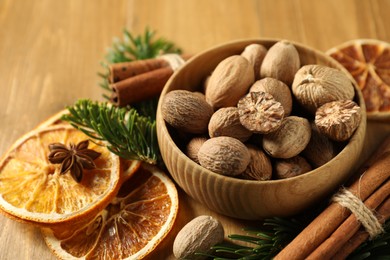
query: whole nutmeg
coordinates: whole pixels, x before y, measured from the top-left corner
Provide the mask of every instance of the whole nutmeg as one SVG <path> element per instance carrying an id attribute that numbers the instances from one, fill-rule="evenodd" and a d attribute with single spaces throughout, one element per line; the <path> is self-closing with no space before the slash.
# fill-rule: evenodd
<path id="1" fill-rule="evenodd" d="M 224 238 L 224 230 L 222 224 L 216 219 L 210 216 L 203 215 L 195 218 L 189 222 L 180 230 L 175 239 L 173 245 L 173 252 L 174 256 L 178 259 L 203 259 L 204 257 L 195 255 L 196 252 L 209 252 L 212 246 L 222 242 Z"/>
<path id="2" fill-rule="evenodd" d="M 281 124 L 282 120 L 284 116 L 284 110 L 281 104 L 275 100 L 271 94 L 259 91 L 261 92 L 249 92 L 247 95 L 240 99 L 237 105 L 241 124 L 246 128 L 251 131 L 255 133 L 264 134 L 272 132 L 279 128 Z"/>
<path id="3" fill-rule="evenodd" d="M 230 176 L 236 176 L 244 172 L 250 162 L 251 156 L 246 146 L 240 141 L 236 139 L 231 137 L 222 136 L 209 139 L 200 147 L 198 154 L 198 158 L 200 165 L 209 170 L 219 174 Z"/>
<path id="4" fill-rule="evenodd" d="M 292 91 L 298 102 L 309 111 L 313 113 L 322 105 L 329 102 L 339 100 L 352 100 L 354 96 L 354 89 L 351 80 L 347 77 L 345 73 L 337 69 L 321 65 L 305 65 L 299 69 L 295 76 L 292 86 Z"/>
<path id="5" fill-rule="evenodd" d="M 228 107 L 224 108 L 221 108 L 218 110 L 211 116 L 208 127 L 209 135 L 211 137 L 225 136 L 229 136 L 237 139 L 243 142 L 247 141 L 251 136 L 252 132 L 247 129 L 240 123 L 240 119 L 237 107 Z"/>
<path id="6" fill-rule="evenodd" d="M 263 60 L 267 52 L 267 50 L 263 45 L 254 43 L 247 46 L 245 48 L 241 55 L 242 56 L 248 60 L 252 65 L 254 70 L 255 80 L 260 79 L 260 68 Z"/>
<path id="7" fill-rule="evenodd" d="M 247 59 L 239 55 L 233 55 L 221 61 L 212 73 L 210 79 L 208 80 L 207 87 L 205 91 L 206 100 L 215 110 L 222 107 L 227 107 L 236 106 L 239 99 L 246 94 L 249 88 L 254 83 L 254 74 L 252 66 Z"/>
<path id="8" fill-rule="evenodd" d="M 200 93 L 193 92 L 185 90 L 173 90 L 166 94 L 162 102 L 161 110 L 164 120 L 169 124 L 175 128 L 183 131 L 189 133 L 198 134 L 202 134 L 207 132 L 208 127 L 208 123 L 214 111 L 210 105 L 206 101 Z"/>
<path id="9" fill-rule="evenodd" d="M 200 148 L 203 144 L 208 138 L 201 136 L 196 136 L 198 137 L 193 137 L 188 143 L 186 146 L 186 152 L 185 152 L 188 157 L 194 161 L 199 164 L 198 156 L 198 152 Z"/>
<path id="10" fill-rule="evenodd" d="M 317 127 L 313 121 L 311 124 L 312 133 L 311 131 L 311 138 L 308 144 L 302 153 L 302 154 L 310 163 L 312 165 L 317 168 L 323 165 L 328 162 L 337 155 L 337 151 L 333 143 L 329 138 L 324 135 L 320 133 Z"/>
<path id="11" fill-rule="evenodd" d="M 294 76 L 300 67 L 300 59 L 299 54 L 297 50 L 293 44 L 285 40 L 283 40 L 276 43 L 272 46 L 270 48 L 265 56 L 261 66 L 260 73 L 261 78 L 268 77 L 274 78 L 279 80 L 290 86 L 294 79 Z"/>
<path id="12" fill-rule="evenodd" d="M 296 156 L 288 159 L 279 159 L 275 161 L 275 175 L 276 179 L 284 179 L 293 177 L 298 176 L 307 172 L 311 171 L 312 169 L 311 165 L 306 161 L 306 159 L 300 156 Z"/>
<path id="13" fill-rule="evenodd" d="M 294 116 L 290 116 L 283 119 L 281 126 L 274 132 L 264 135 L 262 140 L 263 148 L 271 157 L 278 158 L 291 158 L 297 155 L 302 152 L 309 142 L 311 137 L 311 129 L 309 121 L 305 118 Z"/>
<path id="14" fill-rule="evenodd" d="M 268 93 L 272 95 L 276 101 L 280 102 L 284 109 L 284 112 L 285 116 L 291 115 L 290 114 L 292 110 L 292 104 L 293 104 L 291 91 L 289 87 L 284 83 L 283 82 L 276 79 L 267 77 L 257 81 L 253 84 L 249 90 L 251 92 L 256 92 L 260 91 Z"/>
<path id="15" fill-rule="evenodd" d="M 202 86 L 201 89 L 203 93 L 205 93 L 207 88 L 207 86 L 209 83 L 211 76 L 212 75 L 208 75 L 203 81 L 201 85 Z"/>
<path id="16" fill-rule="evenodd" d="M 321 133 L 325 135 L 331 139 L 337 141 L 345 141 L 349 139 L 359 125 L 361 120 L 361 109 L 354 101 L 348 100 L 340 100 L 327 103 L 317 109 L 315 119 L 315 123 Z"/>
<path id="17" fill-rule="evenodd" d="M 262 181 L 266 180 L 270 180 L 272 177 L 272 166 L 270 158 L 266 155 L 262 149 L 254 145 L 248 144 L 247 146 L 249 151 L 251 155 L 251 161 L 242 175 L 243 179 L 258 180 Z"/>

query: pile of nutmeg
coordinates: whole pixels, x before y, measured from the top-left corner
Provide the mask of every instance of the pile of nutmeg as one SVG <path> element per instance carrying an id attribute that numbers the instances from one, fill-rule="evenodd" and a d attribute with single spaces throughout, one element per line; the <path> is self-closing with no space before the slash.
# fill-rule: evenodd
<path id="1" fill-rule="evenodd" d="M 338 152 L 339 147 L 345 145 L 360 123 L 361 117 L 361 109 L 354 101 L 355 91 L 351 81 L 343 71 L 321 65 L 301 65 L 299 54 L 294 45 L 287 41 L 279 41 L 268 49 L 259 44 L 248 45 L 240 55 L 230 56 L 221 61 L 204 81 L 203 93 L 184 90 L 175 90 L 168 92 L 162 101 L 161 109 L 164 120 L 174 128 L 190 137 L 184 152 L 193 160 L 209 170 L 219 174 L 247 179 L 258 180 L 280 179 L 297 176 L 320 166 L 332 159 Z"/>

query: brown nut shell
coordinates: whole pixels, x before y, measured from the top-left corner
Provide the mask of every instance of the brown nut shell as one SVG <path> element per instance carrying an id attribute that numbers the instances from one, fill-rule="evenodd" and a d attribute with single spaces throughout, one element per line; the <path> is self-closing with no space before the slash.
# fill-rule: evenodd
<path id="1" fill-rule="evenodd" d="M 199 93 L 192 92 L 185 90 L 173 90 L 166 94 L 162 102 L 161 110 L 164 120 L 169 124 L 175 128 L 183 131 L 188 133 L 199 134 L 207 133 L 208 123 L 213 113 L 213 109 Z"/>
<path id="2" fill-rule="evenodd" d="M 283 40 L 278 42 L 271 46 L 265 56 L 261 66 L 260 74 L 261 78 L 268 77 L 274 78 L 279 80 L 290 86 L 294 79 L 294 76 L 300 67 L 300 61 L 299 54 L 297 50 L 293 44 L 285 40 Z"/>
<path id="3" fill-rule="evenodd" d="M 174 241 L 173 246 L 173 252 L 174 256 L 178 259 L 205 259 L 201 256 L 196 256 L 195 253 L 200 252 L 209 252 L 212 246 L 222 242 L 224 238 L 224 230 L 222 224 L 216 219 L 210 216 L 203 215 L 195 218 L 186 224 L 178 233 Z"/>
<path id="4" fill-rule="evenodd" d="M 340 100 L 327 103 L 317 109 L 315 119 L 315 123 L 321 133 L 325 135 L 331 139 L 337 141 L 345 141 L 349 139 L 352 135 L 358 126 L 360 122 L 361 118 L 361 109 L 354 101 L 348 100 Z"/>
<path id="5" fill-rule="evenodd" d="M 185 152 L 188 157 L 194 161 L 199 164 L 198 156 L 198 152 L 200 148 L 207 139 L 206 137 L 202 136 L 196 136 L 198 137 L 193 137 L 188 143 L 186 146 L 186 152 Z"/>
<path id="6" fill-rule="evenodd" d="M 295 76 L 292 86 L 292 91 L 298 102 L 305 108 L 313 113 L 318 108 L 324 104 L 332 101 L 341 100 L 352 100 L 355 93 L 352 83 L 345 73 L 337 69 L 321 65 L 305 65 L 299 69 Z"/>
<path id="7" fill-rule="evenodd" d="M 211 116 L 208 127 L 209 135 L 211 137 L 225 136 L 229 136 L 237 139 L 243 142 L 247 141 L 252 135 L 252 132 L 247 129 L 240 123 L 240 119 L 237 107 L 227 107 L 225 108 L 221 108 L 218 110 Z"/>
<path id="8" fill-rule="evenodd" d="M 202 83 L 202 87 L 201 89 L 203 93 L 206 93 L 206 90 L 210 80 L 211 76 L 212 75 L 208 75 L 204 80 Z"/>
<path id="9" fill-rule="evenodd" d="M 284 110 L 281 104 L 275 100 L 271 94 L 259 91 L 261 92 L 249 92 L 247 95 L 240 99 L 237 105 L 239 113 L 241 123 L 244 127 L 253 132 L 263 134 L 272 132 L 279 128 L 281 124 L 282 120 L 284 116 Z"/>
<path id="10" fill-rule="evenodd" d="M 302 153 L 302 154 L 310 163 L 314 167 L 319 167 L 323 165 L 328 162 L 337 155 L 337 151 L 332 141 L 325 135 L 320 133 L 317 127 L 313 121 L 311 124 L 312 131 L 311 134 L 311 138 L 308 144 Z"/>
<path id="11" fill-rule="evenodd" d="M 252 66 L 247 59 L 239 55 L 233 55 L 221 61 L 212 73 L 208 81 L 206 90 L 205 91 L 206 100 L 215 110 L 222 107 L 236 106 L 239 99 L 246 94 L 249 88 L 254 83 L 254 74 Z"/>
<path id="12" fill-rule="evenodd" d="M 231 137 L 222 136 L 209 139 L 201 146 L 198 153 L 198 157 L 200 165 L 209 170 L 219 174 L 230 176 L 235 176 L 240 174 L 245 171 L 250 161 L 251 156 L 246 146 L 240 141 L 236 139 Z"/>
<path id="13" fill-rule="evenodd" d="M 263 60 L 267 52 L 267 50 L 263 45 L 254 43 L 247 46 L 241 54 L 241 56 L 242 56 L 248 60 L 252 65 L 254 70 L 255 80 L 261 79 L 260 78 L 260 68 Z"/>
<path id="14" fill-rule="evenodd" d="M 253 84 L 249 90 L 251 92 L 256 92 L 260 91 L 268 93 L 272 95 L 276 101 L 280 102 L 284 109 L 284 113 L 286 117 L 287 116 L 291 114 L 293 104 L 291 91 L 289 87 L 284 83 L 283 82 L 276 79 L 267 77 L 257 81 Z"/>
<path id="15" fill-rule="evenodd" d="M 269 134 L 264 135 L 262 141 L 263 145 L 263 149 L 272 157 L 277 158 L 290 158 L 295 156 L 302 152 L 310 141 L 311 133 L 311 129 L 310 124 L 308 120 L 304 118 L 295 116 L 290 116 L 283 119 L 281 126 L 276 131 Z"/>
<path id="16" fill-rule="evenodd" d="M 307 162 L 305 158 L 300 156 L 296 156 L 288 159 L 280 159 L 276 160 L 275 165 L 275 178 L 278 179 L 284 179 L 293 177 L 298 176 L 307 172 L 311 171 L 312 169 L 311 165 Z"/>
<path id="17" fill-rule="evenodd" d="M 248 144 L 247 146 L 249 151 L 251 155 L 251 161 L 242 175 L 243 179 L 258 180 L 262 181 L 266 180 L 270 180 L 272 177 L 272 164 L 270 158 L 265 153 L 262 149 L 254 145 Z"/>

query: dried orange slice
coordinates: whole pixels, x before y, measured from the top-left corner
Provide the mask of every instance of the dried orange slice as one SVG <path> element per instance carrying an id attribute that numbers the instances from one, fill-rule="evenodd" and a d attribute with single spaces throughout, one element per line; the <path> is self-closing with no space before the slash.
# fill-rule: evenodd
<path id="1" fill-rule="evenodd" d="M 390 44 L 382 41 L 370 39 L 359 39 L 350 41 L 329 50 L 327 54 L 331 56 L 345 67 L 350 73 L 352 75 L 362 91 L 366 105 L 366 108 L 368 115 L 378 112 L 390 112 Z"/>
<path id="2" fill-rule="evenodd" d="M 83 177 L 80 183 L 76 182 L 69 173 L 60 174 L 60 164 L 51 164 L 48 159 L 49 150 L 48 146 L 53 143 L 76 144 L 88 138 L 85 134 L 69 125 L 60 124 L 41 128 L 32 131 L 18 140 L 3 157 L 0 162 L 0 209 L 8 215 L 27 222 L 43 225 L 47 225 L 76 222 L 81 219 L 92 218 L 106 206 L 116 194 L 120 187 L 120 180 L 122 172 L 119 157 L 113 154 L 101 143 L 100 144 L 89 142 L 89 148 L 102 154 L 94 162 L 97 168 L 89 170 L 83 170 Z"/>
<path id="3" fill-rule="evenodd" d="M 92 221 L 81 227 L 74 229 L 70 232 L 54 233 L 52 229 L 46 228 L 42 229 L 45 241 L 54 254 L 62 259 L 140 259 L 144 257 L 154 249 L 170 231 L 176 218 L 178 210 L 178 195 L 174 184 L 162 171 L 155 167 L 143 163 L 141 167 L 135 175 L 123 184 L 116 198 Z"/>
<path id="4" fill-rule="evenodd" d="M 142 162 L 138 160 L 130 160 L 122 159 L 121 157 L 121 164 L 123 171 L 122 169 L 121 183 L 123 183 L 126 181 L 136 173 L 140 166 L 141 166 Z"/>

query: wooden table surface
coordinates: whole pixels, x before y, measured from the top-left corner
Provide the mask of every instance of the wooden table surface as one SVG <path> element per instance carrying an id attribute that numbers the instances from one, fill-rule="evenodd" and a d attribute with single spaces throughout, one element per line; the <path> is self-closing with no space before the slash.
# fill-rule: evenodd
<path id="1" fill-rule="evenodd" d="M 232 40 L 246 38 L 283 38 L 303 43 L 323 51 L 350 39 L 363 38 L 373 38 L 390 42 L 390 0 L 244 0 L 215 1 L 203 0 L 66 0 L 61 1 L 45 0 L 0 0 L 0 153 L 4 153 L 9 146 L 20 136 L 30 130 L 44 119 L 80 98 L 89 98 L 95 100 L 103 100 L 102 91 L 98 86 L 99 79 L 96 73 L 101 70 L 100 64 L 114 37 L 121 37 L 124 27 L 136 34 L 142 33 L 146 26 L 157 31 L 157 35 L 173 41 L 188 54 L 194 54 L 220 43 Z M 37 228 L 15 222 L 0 215 L 0 259 L 56 259 L 45 245 Z M 163 259 L 172 258 L 171 251 L 174 236 L 181 227 L 192 218 L 201 214 L 210 214 L 220 219 L 223 223 L 227 234 L 240 231 L 247 223 L 215 214 L 192 200 L 180 191 L 180 207 L 179 216 L 173 232 L 150 259 Z M 369 122 L 367 134 L 365 155 L 371 152 L 389 131 L 389 126 L 384 123 Z"/>

